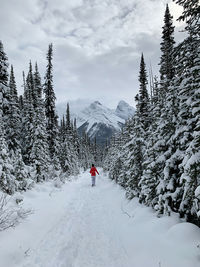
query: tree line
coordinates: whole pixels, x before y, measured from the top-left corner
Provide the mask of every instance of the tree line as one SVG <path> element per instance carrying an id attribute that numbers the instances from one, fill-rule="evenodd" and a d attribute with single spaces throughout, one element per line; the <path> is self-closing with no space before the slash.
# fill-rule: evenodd
<path id="1" fill-rule="evenodd" d="M 18 96 L 17 88 L 14 73 L 14 69 L 12 65 L 8 74 L 9 68 L 8 59 L 1 41 L 0 42 L 0 190 L 8 194 L 12 194 L 17 191 L 24 191 L 32 187 L 35 182 L 41 182 L 50 179 L 58 179 L 62 181 L 71 175 L 77 175 L 81 168 L 87 169 L 94 160 L 95 155 L 96 145 L 92 143 L 86 133 L 80 138 L 77 133 L 76 121 L 70 118 L 69 104 L 67 104 L 66 113 L 59 124 L 55 104 L 56 98 L 54 90 L 53 77 L 53 47 L 50 43 L 47 54 L 47 65 L 43 83 L 36 62 L 34 69 L 30 60 L 27 76 L 23 71 L 23 95 Z"/>
<path id="2" fill-rule="evenodd" d="M 151 89 L 149 94 L 147 87 L 148 80 L 146 67 L 143 54 L 142 53 L 139 74 L 139 91 L 135 98 L 136 102 L 136 111 L 134 116 L 126 122 L 122 132 L 112 138 L 110 146 L 107 146 L 105 152 L 104 169 L 109 171 L 109 177 L 125 188 L 127 197 L 131 199 L 138 196 L 140 203 L 153 207 L 159 216 L 165 214 L 169 215 L 173 212 L 179 213 L 180 217 L 183 218 L 200 226 L 200 6 L 198 0 L 176 0 L 175 2 L 183 7 L 183 12 L 179 19 L 185 22 L 185 31 L 187 34 L 186 38 L 179 44 L 175 44 L 173 20 L 167 4 L 164 19 L 164 25 L 162 28 L 161 54 L 159 66 L 160 66 L 160 78 L 150 76 L 150 81 Z"/>

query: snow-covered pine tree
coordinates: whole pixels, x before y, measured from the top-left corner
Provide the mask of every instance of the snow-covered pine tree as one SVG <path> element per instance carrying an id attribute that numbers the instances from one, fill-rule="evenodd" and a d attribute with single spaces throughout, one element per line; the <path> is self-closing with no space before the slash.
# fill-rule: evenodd
<path id="1" fill-rule="evenodd" d="M 12 162 L 10 158 L 8 148 L 4 135 L 3 125 L 2 116 L 2 94 L 0 91 L 0 189 L 4 192 L 8 194 L 13 194 L 15 191 L 15 183 L 13 173 L 12 175 L 13 171 Z"/>
<path id="2" fill-rule="evenodd" d="M 16 151 L 13 157 L 12 156 L 13 173 L 15 180 L 14 179 L 16 191 L 25 191 L 33 186 L 34 182 L 29 172 L 30 170 L 30 168 L 24 164 L 21 153 L 20 151 Z"/>
<path id="3" fill-rule="evenodd" d="M 47 60 L 46 73 L 44 78 L 45 80 L 43 87 L 44 92 L 45 96 L 45 109 L 46 121 L 47 137 L 50 154 L 50 155 L 54 169 L 52 173 L 53 177 L 54 175 L 58 176 L 60 171 L 60 164 L 59 160 L 60 148 L 59 134 L 58 123 L 58 117 L 56 113 L 56 111 L 55 102 L 56 98 L 53 86 L 53 67 L 52 63 L 53 55 L 53 47 L 52 42 L 49 46 L 47 54 Z"/>
<path id="4" fill-rule="evenodd" d="M 33 80 L 32 65 L 30 61 L 29 66 L 29 70 L 24 87 L 23 105 L 22 116 L 21 140 L 22 156 L 25 164 L 28 165 L 30 164 L 30 156 L 32 148 L 33 142 L 33 138 L 32 133 L 33 129 L 34 113 L 33 98 L 34 84 Z"/>
<path id="5" fill-rule="evenodd" d="M 141 188 L 144 189 L 144 185 L 141 179 L 144 169 L 143 165 L 144 159 L 144 154 L 146 145 L 145 140 L 148 136 L 147 134 L 150 122 L 150 101 L 147 89 L 147 73 L 143 55 L 143 53 L 141 57 L 139 79 L 140 84 L 139 93 L 136 97 L 137 106 L 136 111 L 134 117 L 128 120 L 123 131 L 119 137 L 113 137 L 109 148 L 107 148 L 106 156 L 103 163 L 104 169 L 109 171 L 109 175 L 111 179 L 115 179 L 120 185 L 126 188 L 126 194 L 128 198 L 132 198 L 136 196 L 140 196 L 142 202 L 144 197 L 140 194 Z"/>
<path id="6" fill-rule="evenodd" d="M 57 137 L 57 125 L 58 127 L 57 120 L 57 116 L 56 112 L 55 103 L 56 98 L 53 87 L 53 67 L 52 63 L 53 53 L 53 45 L 51 44 L 50 43 L 49 48 L 47 54 L 47 64 L 45 78 L 44 76 L 45 81 L 44 85 L 45 103 L 45 111 L 47 122 L 47 131 L 48 137 L 49 147 L 51 158 L 55 157 L 54 156 L 55 150 L 55 144 Z"/>
<path id="7" fill-rule="evenodd" d="M 74 148 L 76 152 L 78 158 L 78 162 L 80 158 L 80 139 L 78 135 L 76 122 L 76 118 L 74 119 L 73 128 L 73 140 Z M 80 167 L 80 164 L 79 165 Z"/>
<path id="8" fill-rule="evenodd" d="M 19 97 L 19 107 L 21 113 L 24 107 L 23 98 L 23 97 L 21 94 Z"/>
<path id="9" fill-rule="evenodd" d="M 5 127 L 7 125 L 8 117 L 10 113 L 9 98 L 10 100 L 9 94 L 10 92 L 8 84 L 8 76 L 9 78 L 8 72 L 8 68 L 9 64 L 8 63 L 8 59 L 6 54 L 4 51 L 4 49 L 2 41 L 0 39 L 0 91 L 2 94 L 2 112 L 3 110 L 2 119 L 2 123 L 6 125 L 4 125 L 4 130 L 6 130 L 7 127 Z M 6 132 L 4 132 L 5 136 L 6 138 Z"/>
<path id="10" fill-rule="evenodd" d="M 42 101 L 40 101 L 42 98 L 42 89 L 41 78 L 38 68 L 37 62 L 36 61 L 35 67 L 35 71 L 33 75 L 34 89 L 35 101 L 35 105 L 37 109 L 38 105 L 39 107 L 41 103 L 40 102 Z"/>
<path id="11" fill-rule="evenodd" d="M 110 147 L 108 151 L 107 158 L 104 163 L 103 166 L 106 165 L 106 167 L 109 171 L 109 178 L 113 180 L 119 184 L 123 187 L 126 187 L 126 183 L 124 166 L 125 154 L 124 156 L 122 148 L 124 144 L 124 141 L 122 133 L 117 133 L 119 134 L 115 134 L 111 140 L 110 145 Z"/>
<path id="12" fill-rule="evenodd" d="M 96 135 L 92 140 L 90 146 L 91 148 L 91 152 L 94 158 L 94 162 L 95 166 L 96 166 L 100 167 L 102 164 L 102 147 L 97 144 L 97 142 Z"/>
<path id="13" fill-rule="evenodd" d="M 164 18 L 164 26 L 161 28 L 163 29 L 162 34 L 161 50 L 160 69 L 160 90 L 159 90 L 161 97 L 160 95 L 160 100 L 165 101 L 165 97 L 167 90 L 168 87 L 171 80 L 174 76 L 173 52 L 174 48 L 175 41 L 174 40 L 174 33 L 173 18 L 169 10 L 168 4 L 167 3 Z"/>
<path id="14" fill-rule="evenodd" d="M 147 74 L 146 67 L 143 54 L 142 53 L 140 65 L 139 80 L 140 85 L 139 92 L 138 96 L 136 97 L 137 105 L 137 110 L 139 115 L 140 121 L 140 122 L 145 130 L 148 128 L 150 121 L 149 113 L 150 103 L 149 96 L 147 88 L 148 81 L 147 80 Z"/>
<path id="15" fill-rule="evenodd" d="M 14 74 L 13 66 L 11 65 L 10 79 L 9 83 L 10 93 L 10 100 L 9 102 L 10 110 L 8 118 L 7 127 L 7 138 L 8 148 L 10 152 L 11 155 L 17 151 L 19 152 L 17 153 L 21 153 L 20 137 L 21 131 L 21 118 L 20 113 L 18 96 L 16 84 Z"/>
<path id="16" fill-rule="evenodd" d="M 145 170 L 143 178 L 146 182 L 145 183 L 146 193 L 144 193 L 145 198 L 148 205 L 156 206 L 160 213 L 167 212 L 169 211 L 166 198 L 166 191 L 167 177 L 164 178 L 164 171 L 166 160 L 170 157 L 171 149 L 169 142 L 170 139 L 175 130 L 175 121 L 174 117 L 177 113 L 177 109 L 175 112 L 175 105 L 173 88 L 169 89 L 170 83 L 174 76 L 174 69 L 173 54 L 175 41 L 174 40 L 174 28 L 171 15 L 167 4 L 164 19 L 164 24 L 162 34 L 161 50 L 160 69 L 160 84 L 156 83 L 154 86 L 154 90 L 151 110 L 151 125 L 149 129 L 149 135 L 145 157 Z M 159 205 L 156 205 L 157 201 Z"/>
<path id="17" fill-rule="evenodd" d="M 2 41 L 0 39 L 0 80 L 2 85 L 7 86 L 8 80 L 8 59 L 6 53 L 5 54 L 4 49 Z"/>
<path id="18" fill-rule="evenodd" d="M 15 178 L 15 187 L 17 191 L 20 190 L 25 190 L 29 187 L 28 178 L 29 178 L 28 174 L 26 170 L 26 167 L 22 159 L 21 150 L 21 116 L 19 107 L 19 103 L 16 84 L 14 74 L 13 66 L 11 64 L 11 69 L 9 85 L 10 91 L 10 99 L 9 103 L 10 107 L 10 112 L 8 117 L 7 128 L 7 140 L 9 152 L 10 159 L 12 163 L 13 168 L 12 170 L 12 174 Z"/>
<path id="19" fill-rule="evenodd" d="M 28 89 L 28 93 L 30 94 L 30 98 L 32 102 L 33 107 L 35 110 L 36 106 L 36 92 L 34 83 L 34 79 L 32 65 L 31 61 L 30 60 L 29 66 L 29 70 L 26 81 L 26 85 Z"/>
<path id="20" fill-rule="evenodd" d="M 181 47 L 183 51 L 178 60 L 182 62 L 181 75 L 181 81 L 179 87 L 179 102 L 178 125 L 176 138 L 178 138 L 181 149 L 181 157 L 183 160 L 181 166 L 181 178 L 183 195 L 179 210 L 182 215 L 186 213 L 188 221 L 192 221 L 200 225 L 200 220 L 196 217 L 200 206 L 199 200 L 195 198 L 195 191 L 200 183 L 200 127 L 199 129 L 200 121 L 200 108 L 199 110 L 200 102 L 200 8 L 198 0 L 187 1 L 189 0 L 175 1 L 183 7 L 183 12 L 179 20 L 184 20 L 186 23 L 186 29 L 188 36 L 183 42 Z"/>
<path id="21" fill-rule="evenodd" d="M 24 99 L 23 95 L 20 95 L 19 98 L 19 108 L 22 116 L 22 112 L 24 108 Z M 24 93 L 26 89 L 25 74 L 24 71 L 22 72 L 23 80 L 23 86 L 22 84 L 21 88 L 22 86 Z"/>
<path id="22" fill-rule="evenodd" d="M 88 133 L 82 133 L 82 135 L 80 145 L 80 166 L 85 170 L 87 170 L 90 166 L 91 168 L 91 164 L 94 163 L 94 157 L 93 157 L 90 145 L 90 140 L 87 134 Z"/>
<path id="23" fill-rule="evenodd" d="M 154 146 L 158 138 L 156 131 L 158 126 L 157 124 L 159 116 L 160 116 L 160 110 L 158 106 L 158 101 L 157 84 L 154 84 L 153 87 L 151 101 L 151 108 L 150 112 L 151 116 L 151 124 L 149 125 L 148 132 L 148 139 L 146 139 L 146 148 L 144 152 L 144 164 L 143 162 L 144 169 L 141 180 L 141 184 L 143 184 L 141 191 L 142 198 L 144 203 L 149 206 L 154 206 L 157 201 L 156 187 L 157 187 L 159 180 L 159 174 L 157 166 L 155 164 L 157 154 Z"/>
<path id="24" fill-rule="evenodd" d="M 32 132 L 32 146 L 30 156 L 30 162 L 33 167 L 35 170 L 36 174 L 35 181 L 38 182 L 46 180 L 47 178 L 50 162 L 49 150 L 47 141 L 46 124 L 44 102 L 42 98 L 42 88 L 40 75 L 38 70 L 37 63 L 35 66 L 34 78 L 34 82 L 35 102 L 35 108 Z"/>
<path id="25" fill-rule="evenodd" d="M 5 192 L 9 194 L 10 194 L 14 193 L 15 189 L 14 178 L 12 174 L 13 169 L 11 160 L 10 160 L 8 148 L 7 143 L 5 137 L 5 129 L 7 126 L 7 120 L 9 113 L 9 99 L 8 94 L 9 96 L 8 79 L 8 64 L 7 57 L 4 51 L 2 42 L 0 40 L 0 189 Z"/>
<path id="26" fill-rule="evenodd" d="M 60 134 L 59 132 L 60 136 L 60 142 L 62 143 L 64 141 L 65 137 L 66 129 L 65 117 L 63 114 L 63 117 L 60 121 L 60 125 L 59 130 Z"/>
<path id="27" fill-rule="evenodd" d="M 63 142 L 61 144 L 61 152 L 62 152 L 60 156 L 61 165 L 63 170 L 67 175 L 67 176 L 74 175 L 78 174 L 79 170 L 78 159 L 78 152 L 75 145 L 74 140 L 74 133 L 73 126 L 71 122 L 70 115 L 69 103 L 67 103 L 66 116 L 66 121 L 65 134 Z"/>
<path id="28" fill-rule="evenodd" d="M 143 191 L 141 191 L 144 187 L 145 182 L 141 180 L 143 174 L 144 168 L 144 156 L 146 141 L 148 138 L 148 130 L 150 122 L 150 102 L 149 95 L 147 89 L 147 73 L 143 55 L 142 53 L 140 65 L 139 80 L 139 93 L 136 97 L 136 103 L 137 101 L 135 116 L 134 114 L 133 133 L 132 140 L 130 143 L 131 148 L 130 152 L 132 155 L 128 161 L 128 166 L 127 166 L 131 173 L 131 175 L 127 184 L 130 189 L 127 188 L 130 194 L 133 192 L 133 196 L 139 196 L 141 202 L 143 199 Z"/>

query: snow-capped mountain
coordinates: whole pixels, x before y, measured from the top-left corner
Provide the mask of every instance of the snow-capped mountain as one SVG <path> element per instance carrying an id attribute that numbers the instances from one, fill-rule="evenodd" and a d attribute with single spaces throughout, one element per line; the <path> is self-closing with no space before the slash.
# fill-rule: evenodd
<path id="1" fill-rule="evenodd" d="M 134 108 L 131 108 L 125 101 L 120 101 L 115 111 L 112 110 L 103 105 L 99 101 L 95 101 L 83 110 L 78 115 L 74 114 L 71 116 L 76 117 L 77 121 L 77 126 L 79 134 L 81 134 L 86 131 L 88 135 L 93 140 L 96 136 L 97 143 L 102 144 L 106 143 L 106 139 L 109 139 L 113 134 L 121 129 L 124 124 L 126 119 L 130 117 L 134 112 Z"/>
<path id="2" fill-rule="evenodd" d="M 133 115 L 135 111 L 135 109 L 129 105 L 129 104 L 122 100 L 118 103 L 116 110 L 115 111 L 115 115 L 116 115 L 121 118 L 125 120 L 126 120 L 133 116 Z"/>
<path id="3" fill-rule="evenodd" d="M 83 132 L 87 132 L 90 138 L 94 140 L 95 136 L 98 143 L 103 143 L 107 140 L 106 139 L 111 137 L 113 133 L 120 130 L 124 123 L 124 120 L 114 114 L 112 110 L 102 105 L 99 101 L 95 101 L 88 107 L 83 110 L 79 116 L 77 116 L 77 125 L 78 131 L 81 135 Z"/>
<path id="4" fill-rule="evenodd" d="M 118 104 L 116 109 L 112 110 L 97 101 L 88 104 L 84 102 L 85 103 L 80 102 L 77 109 L 77 105 L 70 104 L 70 111 L 72 119 L 76 118 L 78 132 L 81 136 L 83 132 L 87 132 L 88 136 L 93 140 L 96 136 L 97 143 L 102 144 L 106 143 L 106 139 L 108 139 L 116 132 L 120 130 L 123 126 L 126 120 L 132 116 L 136 110 L 123 100 L 122 99 Z M 66 109 L 66 104 L 63 103 L 57 106 L 59 117 L 60 115 L 60 119 L 64 113 L 65 115 Z M 85 107 L 81 109 L 81 105 Z"/>

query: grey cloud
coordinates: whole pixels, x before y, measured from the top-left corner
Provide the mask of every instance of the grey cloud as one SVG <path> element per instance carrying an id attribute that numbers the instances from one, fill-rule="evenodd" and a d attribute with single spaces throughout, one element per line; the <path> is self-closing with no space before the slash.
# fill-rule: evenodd
<path id="1" fill-rule="evenodd" d="M 133 104 L 133 100 L 138 88 L 138 75 L 141 51 L 143 51 L 148 68 L 150 60 L 154 68 L 154 73 L 158 72 L 159 52 L 160 54 L 159 46 L 161 34 L 161 30 L 166 1 L 154 0 L 74 0 L 34 0 L 30 1 L 18 0 L 16 6 L 16 0 L 1 1 L 0 19 L 1 31 L 1 37 L 10 63 L 14 64 L 14 67 L 18 85 L 18 89 L 21 94 L 22 74 L 23 69 L 27 70 L 29 60 L 38 62 L 39 68 L 43 78 L 46 64 L 46 53 L 49 43 L 53 41 L 54 47 L 54 77 L 55 89 L 58 101 L 69 100 L 79 98 L 86 98 L 98 100 L 115 107 L 120 98 L 126 100 L 129 104 Z M 178 33 L 178 39 L 181 39 Z"/>

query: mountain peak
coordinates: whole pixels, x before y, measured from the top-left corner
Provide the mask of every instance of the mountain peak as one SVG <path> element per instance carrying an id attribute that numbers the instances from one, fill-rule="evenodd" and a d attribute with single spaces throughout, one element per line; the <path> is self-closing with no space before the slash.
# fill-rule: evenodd
<path id="1" fill-rule="evenodd" d="M 116 110 L 111 109 L 102 104 L 98 101 L 91 102 L 87 104 L 87 106 L 81 109 L 76 111 L 72 108 L 71 114 L 72 118 L 76 118 L 78 132 L 81 136 L 83 132 L 87 132 L 88 136 L 92 139 L 96 138 L 97 144 L 104 144 L 115 132 L 120 131 L 121 127 L 125 124 L 125 120 L 131 117 L 134 112 L 134 108 L 130 107 L 125 101 L 121 100 L 118 104 Z M 63 112 L 65 112 L 66 106 L 63 108 Z"/>
<path id="2" fill-rule="evenodd" d="M 120 100 L 117 106 L 118 107 L 125 106 L 129 106 L 129 104 L 123 100 Z"/>
<path id="3" fill-rule="evenodd" d="M 103 105 L 98 101 L 94 101 L 94 102 L 90 104 L 90 107 L 91 109 L 95 109 Z"/>
<path id="4" fill-rule="evenodd" d="M 97 105 L 103 105 L 98 101 L 93 102 Z"/>
<path id="5" fill-rule="evenodd" d="M 128 103 L 123 100 L 119 101 L 119 102 L 115 111 L 115 114 L 119 117 L 125 120 L 126 120 L 133 116 L 133 115 L 135 111 L 135 109 L 128 104 Z"/>

